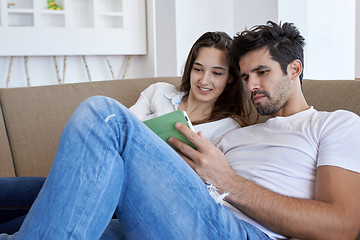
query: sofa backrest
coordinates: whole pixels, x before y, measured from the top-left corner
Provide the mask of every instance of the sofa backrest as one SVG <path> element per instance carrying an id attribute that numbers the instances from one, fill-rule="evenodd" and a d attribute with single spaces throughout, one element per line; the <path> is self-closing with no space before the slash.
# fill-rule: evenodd
<path id="1" fill-rule="evenodd" d="M 67 121 L 75 109 L 82 101 L 91 96 L 98 95 L 103 95 L 111 97 L 119 101 L 128 107 L 135 103 L 141 91 L 151 84 L 159 81 L 163 81 L 178 84 L 180 78 L 175 77 L 171 78 L 156 78 L 129 80 L 120 80 L 80 83 L 48 86 L 17 88 L 0 89 L 0 100 L 2 105 L 7 133 L 11 148 L 12 156 L 15 168 L 16 176 L 47 176 L 56 152 L 61 133 Z M 0 171 L 0 177 L 5 176 Z"/>
<path id="2" fill-rule="evenodd" d="M 79 104 L 88 97 L 96 95 L 103 95 L 111 97 L 119 101 L 128 107 L 135 103 L 141 91 L 153 83 L 161 81 L 169 82 L 177 86 L 180 82 L 180 77 L 171 77 L 167 78 L 159 78 L 137 79 L 105 81 L 34 87 L 0 89 L 0 97 L 2 112 L 0 110 L 0 177 L 13 176 L 47 176 L 56 152 L 61 133 L 68 119 Z M 309 104 L 320 110 L 332 111 L 338 109 L 347 109 L 360 115 L 360 82 L 352 80 L 329 81 L 325 80 L 303 80 L 303 92 Z M 2 124 L 1 112 L 5 118 Z M 259 120 L 264 121 L 264 117 Z"/>
<path id="3" fill-rule="evenodd" d="M 303 80 L 303 92 L 307 101 L 309 105 L 314 106 L 317 110 L 332 111 L 339 109 L 343 109 L 351 111 L 355 113 L 360 116 L 360 81 L 350 80 Z"/>

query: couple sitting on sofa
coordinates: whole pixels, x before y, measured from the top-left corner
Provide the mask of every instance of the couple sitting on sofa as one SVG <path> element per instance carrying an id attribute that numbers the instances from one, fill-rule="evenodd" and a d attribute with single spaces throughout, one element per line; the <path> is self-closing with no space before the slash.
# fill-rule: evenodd
<path id="1" fill-rule="evenodd" d="M 118 102 L 104 97 L 93 97 L 83 102 L 69 120 L 63 132 L 56 157 L 46 182 L 26 218 L 19 232 L 9 238 L 19 239 L 32 238 L 66 239 L 70 238 L 91 239 L 114 239 L 118 238 L 151 239 L 213 239 L 217 238 L 234 239 L 271 239 L 291 236 L 306 239 L 351 239 L 357 236 L 360 226 L 358 217 L 360 194 L 351 190 L 360 188 L 360 167 L 358 163 L 360 123 L 359 116 L 346 111 L 320 112 L 308 106 L 301 92 L 304 40 L 292 24 L 278 25 L 270 22 L 266 25 L 246 31 L 234 38 L 233 43 L 226 35 L 219 33 L 205 33 L 193 46 L 186 65 L 180 93 L 174 87 L 164 84 L 156 84 L 143 92 L 138 102 L 131 109 L 143 117 L 153 113 L 151 117 L 178 109 L 187 111 L 191 120 L 197 124 L 197 134 L 180 124 L 175 127 L 193 142 L 197 151 L 173 138 L 168 139 L 176 152 L 143 125 L 141 121 Z M 250 119 L 242 87 L 243 82 L 258 112 L 271 118 L 265 123 L 245 127 Z M 225 46 L 205 44 L 207 38 L 214 42 L 227 38 Z M 115 209 L 118 220 L 108 224 Z M 224 205 L 217 202 L 219 196 L 225 199 Z M 160 114 L 155 109 L 164 109 Z"/>

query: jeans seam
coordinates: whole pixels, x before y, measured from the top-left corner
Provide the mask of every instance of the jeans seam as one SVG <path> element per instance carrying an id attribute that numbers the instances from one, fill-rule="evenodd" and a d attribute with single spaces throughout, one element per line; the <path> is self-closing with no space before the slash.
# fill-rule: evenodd
<path id="1" fill-rule="evenodd" d="M 91 196 L 93 196 L 97 185 L 98 185 L 99 179 L 103 170 L 103 168 L 105 160 L 105 156 L 104 156 L 106 151 L 105 150 L 102 159 L 101 157 L 102 160 L 101 166 L 99 170 L 95 182 L 94 180 L 94 185 L 88 198 L 86 200 L 86 204 L 82 205 L 84 206 L 83 209 L 82 213 L 80 216 L 78 221 L 70 235 L 70 238 L 76 237 L 76 233 L 78 232 L 79 226 L 79 225 L 82 221 L 85 215 L 85 213 L 87 209 L 87 207 L 92 198 Z M 98 120 L 92 124 L 88 131 L 89 134 L 93 128 L 96 124 L 103 124 L 99 121 L 103 121 L 102 120 Z M 107 137 L 111 138 L 113 134 L 113 133 L 110 128 L 110 135 Z M 108 143 L 105 148 L 106 149 L 108 149 L 108 145 L 111 143 Z M 89 136 L 89 135 L 90 134 L 86 135 Z"/>

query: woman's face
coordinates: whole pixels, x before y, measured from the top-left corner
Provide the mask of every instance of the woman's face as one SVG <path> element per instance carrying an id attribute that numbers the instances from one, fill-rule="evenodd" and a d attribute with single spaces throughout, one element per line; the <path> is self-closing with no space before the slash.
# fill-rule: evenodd
<path id="1" fill-rule="evenodd" d="M 229 67 L 226 60 L 226 51 L 219 50 L 213 47 L 203 47 L 199 49 L 198 55 L 193 64 L 190 75 L 190 84 L 191 86 L 189 94 L 189 100 L 203 102 L 209 104 L 214 104 L 219 96 L 224 90 L 228 82 L 230 82 Z"/>

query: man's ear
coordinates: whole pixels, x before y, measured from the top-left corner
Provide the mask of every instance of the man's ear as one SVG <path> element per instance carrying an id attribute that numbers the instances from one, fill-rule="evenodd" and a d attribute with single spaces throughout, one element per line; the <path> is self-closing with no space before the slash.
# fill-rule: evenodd
<path id="1" fill-rule="evenodd" d="M 298 59 L 296 59 L 289 63 L 288 68 L 288 73 L 291 79 L 298 79 L 298 78 L 302 72 L 303 68 L 301 61 Z"/>

